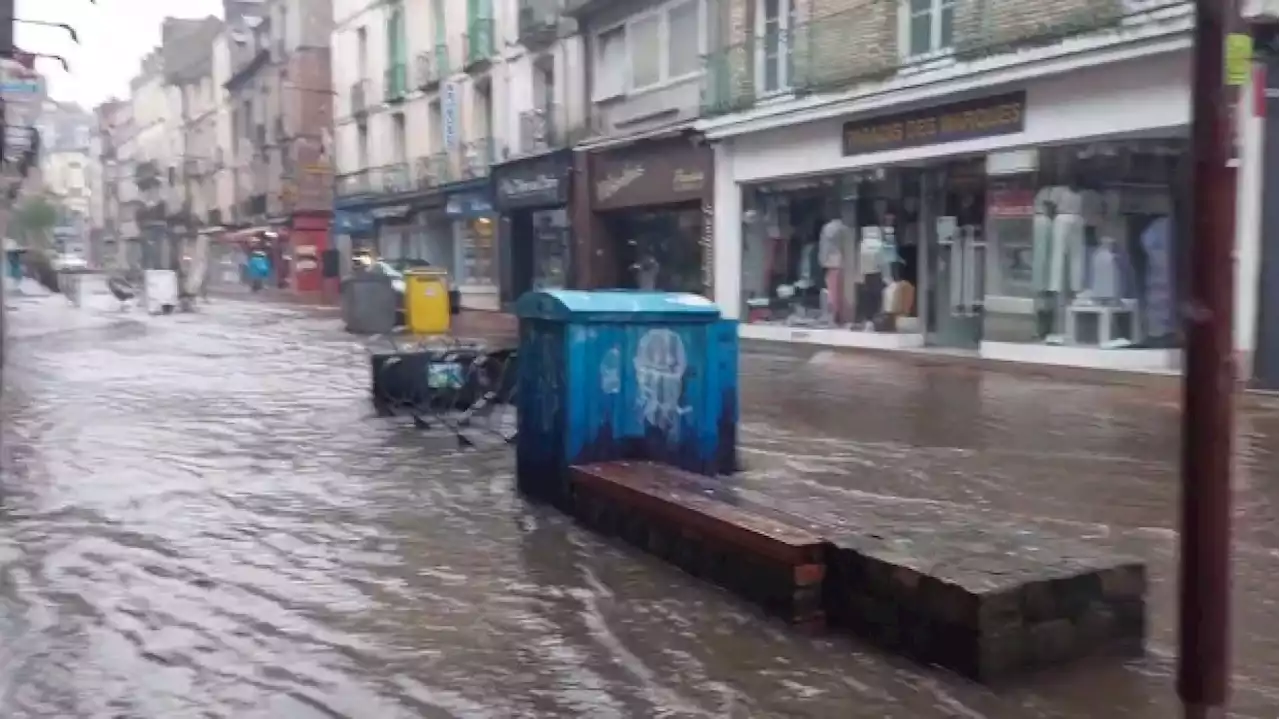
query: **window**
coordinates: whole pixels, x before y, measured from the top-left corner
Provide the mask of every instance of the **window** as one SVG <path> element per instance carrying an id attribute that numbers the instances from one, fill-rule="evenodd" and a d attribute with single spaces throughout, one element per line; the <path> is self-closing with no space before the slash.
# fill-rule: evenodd
<path id="1" fill-rule="evenodd" d="M 791 64 L 791 40 L 790 35 L 794 19 L 791 0 L 758 0 L 756 26 L 757 41 L 756 72 L 756 81 L 765 93 L 774 93 L 786 90 L 790 86 Z"/>
<path id="2" fill-rule="evenodd" d="M 368 33 L 366 27 L 361 27 L 357 29 L 357 53 L 358 79 L 365 79 L 368 75 Z"/>
<path id="3" fill-rule="evenodd" d="M 679 77 L 697 72 L 699 68 L 701 39 L 703 34 L 699 16 L 699 3 L 692 1 L 688 1 L 667 10 L 668 34 L 668 76 Z"/>
<path id="4" fill-rule="evenodd" d="M 939 53 L 952 48 L 953 38 L 954 14 L 955 0 L 906 0 L 908 12 L 905 32 L 906 36 L 904 46 L 909 57 L 915 57 Z"/>
<path id="5" fill-rule="evenodd" d="M 357 126 L 357 170 L 363 170 L 369 167 L 368 157 L 369 145 L 368 130 L 367 125 L 361 124 Z"/>
<path id="6" fill-rule="evenodd" d="M 661 33 L 661 16 L 655 14 L 643 18 L 632 23 L 628 29 L 630 34 L 631 89 L 638 89 L 659 83 L 663 78 L 662 70 Z"/>
<path id="7" fill-rule="evenodd" d="M 406 119 L 404 113 L 396 113 L 392 115 L 394 128 L 393 132 L 394 154 L 395 152 L 394 161 L 398 163 L 406 162 L 408 153 L 407 146 L 407 134 Z"/>
<path id="8" fill-rule="evenodd" d="M 597 98 L 606 98 L 624 94 L 627 87 L 627 62 L 626 29 L 624 25 L 598 34 L 596 45 L 596 57 L 595 94 Z"/>
<path id="9" fill-rule="evenodd" d="M 677 0 L 660 9 L 637 16 L 620 25 L 601 32 L 595 37 L 596 74 L 593 98 L 601 100 L 622 95 L 628 91 L 641 90 L 695 74 L 700 70 L 700 58 L 705 46 L 703 0 Z"/>

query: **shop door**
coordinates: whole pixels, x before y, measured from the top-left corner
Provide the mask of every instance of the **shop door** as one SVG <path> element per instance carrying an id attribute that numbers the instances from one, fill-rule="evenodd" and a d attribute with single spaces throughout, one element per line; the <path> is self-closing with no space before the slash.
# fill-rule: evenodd
<path id="1" fill-rule="evenodd" d="M 939 172 L 926 174 L 922 219 L 925 225 L 921 230 L 928 238 L 930 302 L 927 341 L 929 345 L 977 350 L 982 338 L 983 316 L 985 245 L 983 225 L 981 188 L 968 175 L 957 175 L 952 167 Z"/>
<path id="2" fill-rule="evenodd" d="M 1277 113 L 1277 59 L 1273 48 L 1267 58 L 1264 145 L 1262 220 L 1259 285 L 1256 336 L 1253 372 L 1253 383 L 1257 388 L 1275 391 L 1280 383 L 1277 367 L 1280 353 L 1277 332 L 1280 321 L 1277 315 L 1280 292 L 1280 249 L 1276 241 L 1278 225 L 1276 196 L 1278 189 L 1277 144 L 1278 124 Z"/>

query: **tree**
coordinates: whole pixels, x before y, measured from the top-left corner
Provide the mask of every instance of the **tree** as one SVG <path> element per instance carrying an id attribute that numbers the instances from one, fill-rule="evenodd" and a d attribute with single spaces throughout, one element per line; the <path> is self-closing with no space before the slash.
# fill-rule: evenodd
<path id="1" fill-rule="evenodd" d="M 59 215 L 58 207 L 46 197 L 36 195 L 25 198 L 15 210 L 10 226 L 14 234 L 20 237 L 34 248 L 46 249 L 53 228 L 57 223 Z"/>

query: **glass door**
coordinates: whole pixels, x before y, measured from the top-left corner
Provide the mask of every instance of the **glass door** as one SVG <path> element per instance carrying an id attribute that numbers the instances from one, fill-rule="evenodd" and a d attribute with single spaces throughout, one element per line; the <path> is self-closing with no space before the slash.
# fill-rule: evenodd
<path id="1" fill-rule="evenodd" d="M 926 222 L 923 229 L 928 235 L 931 260 L 930 275 L 932 282 L 927 340 L 930 345 L 977 350 L 981 341 L 984 311 L 986 247 L 984 207 L 984 176 L 980 167 L 970 164 L 955 164 L 927 174 L 925 193 Z"/>

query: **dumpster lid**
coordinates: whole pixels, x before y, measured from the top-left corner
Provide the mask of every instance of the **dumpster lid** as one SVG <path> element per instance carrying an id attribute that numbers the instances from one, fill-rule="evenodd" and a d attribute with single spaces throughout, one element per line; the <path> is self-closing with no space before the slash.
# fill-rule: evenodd
<path id="1" fill-rule="evenodd" d="M 568 290 L 549 290 L 524 293 L 516 303 L 516 316 L 525 319 L 541 319 L 580 322 L 619 322 L 642 323 L 683 322 L 710 322 L 720 318 L 720 311 L 717 305 L 704 297 L 692 294 L 628 290 L 606 290 L 590 291 Z"/>

